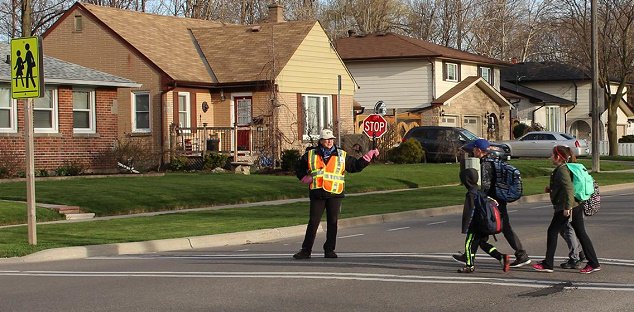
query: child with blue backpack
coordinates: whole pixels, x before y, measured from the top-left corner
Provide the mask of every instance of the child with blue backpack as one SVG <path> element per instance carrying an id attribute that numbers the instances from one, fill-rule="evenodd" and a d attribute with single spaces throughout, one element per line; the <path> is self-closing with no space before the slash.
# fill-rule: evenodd
<path id="1" fill-rule="evenodd" d="M 509 255 L 500 253 L 494 246 L 488 243 L 489 234 L 483 229 L 482 218 L 482 212 L 490 199 L 487 195 L 478 189 L 478 174 L 476 170 L 471 168 L 460 171 L 460 179 L 462 183 L 467 189 L 462 218 L 462 233 L 466 234 L 465 247 L 465 253 L 460 255 L 453 255 L 454 260 L 465 263 L 465 267 L 458 270 L 458 273 L 471 273 L 475 271 L 475 255 L 479 247 L 492 257 L 500 261 L 504 272 L 509 272 Z M 501 220 L 498 220 L 500 228 L 494 231 L 499 233 L 501 229 Z"/>
<path id="2" fill-rule="evenodd" d="M 544 190 L 550 194 L 550 198 L 554 209 L 554 214 L 547 232 L 547 248 L 544 260 L 533 265 L 534 270 L 542 272 L 553 272 L 553 265 L 558 236 L 561 230 L 569 221 L 579 241 L 588 261 L 586 266 L 579 273 L 588 274 L 601 270 L 592 242 L 585 229 L 582 206 L 575 197 L 575 187 L 573 183 L 573 174 L 569 168 L 568 163 L 576 165 L 576 159 L 569 147 L 558 145 L 553 148 L 551 160 L 555 168 L 551 174 L 549 186 Z"/>

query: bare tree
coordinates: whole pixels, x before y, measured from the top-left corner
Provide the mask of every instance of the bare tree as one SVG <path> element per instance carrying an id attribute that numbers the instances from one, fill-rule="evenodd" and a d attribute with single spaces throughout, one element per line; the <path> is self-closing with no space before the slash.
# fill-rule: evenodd
<path id="1" fill-rule="evenodd" d="M 626 84 L 634 78 L 634 0 L 599 0 L 598 4 L 597 17 L 598 25 L 599 83 L 602 89 L 607 111 L 607 127 L 610 155 L 618 155 L 617 120 L 618 107 L 624 96 Z M 562 4 L 557 26 L 561 53 L 569 62 L 583 68 L 589 73 L 591 45 L 590 34 L 590 7 L 586 0 L 560 0 Z"/>

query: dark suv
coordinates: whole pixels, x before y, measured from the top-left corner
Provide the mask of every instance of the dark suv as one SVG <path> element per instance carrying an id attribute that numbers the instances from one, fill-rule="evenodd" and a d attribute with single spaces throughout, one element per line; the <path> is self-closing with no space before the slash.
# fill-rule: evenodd
<path id="1" fill-rule="evenodd" d="M 461 151 L 461 147 L 479 138 L 478 136 L 465 129 L 457 127 L 431 126 L 420 126 L 410 129 L 403 138 L 403 142 L 411 138 L 418 140 L 421 144 L 425 153 L 425 161 L 456 161 L 461 159 L 464 155 L 464 151 Z M 505 144 L 490 142 L 490 146 L 489 151 L 493 154 L 502 159 L 506 160 L 510 159 L 510 148 Z"/>

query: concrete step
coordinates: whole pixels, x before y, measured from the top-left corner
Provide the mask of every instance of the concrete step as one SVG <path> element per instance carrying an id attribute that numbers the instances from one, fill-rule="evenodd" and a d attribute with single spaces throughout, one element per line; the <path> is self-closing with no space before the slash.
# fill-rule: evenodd
<path id="1" fill-rule="evenodd" d="M 93 213 L 66 213 L 65 216 L 66 220 L 75 220 L 90 219 L 94 218 L 95 214 Z"/>

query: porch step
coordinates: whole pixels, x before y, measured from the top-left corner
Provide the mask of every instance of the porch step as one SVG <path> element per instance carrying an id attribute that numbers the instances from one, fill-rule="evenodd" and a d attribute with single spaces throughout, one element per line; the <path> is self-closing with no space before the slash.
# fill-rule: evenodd
<path id="1" fill-rule="evenodd" d="M 90 219 L 94 218 L 95 214 L 96 213 L 68 213 L 66 214 L 65 215 L 65 219 L 68 220 L 73 220 Z"/>

